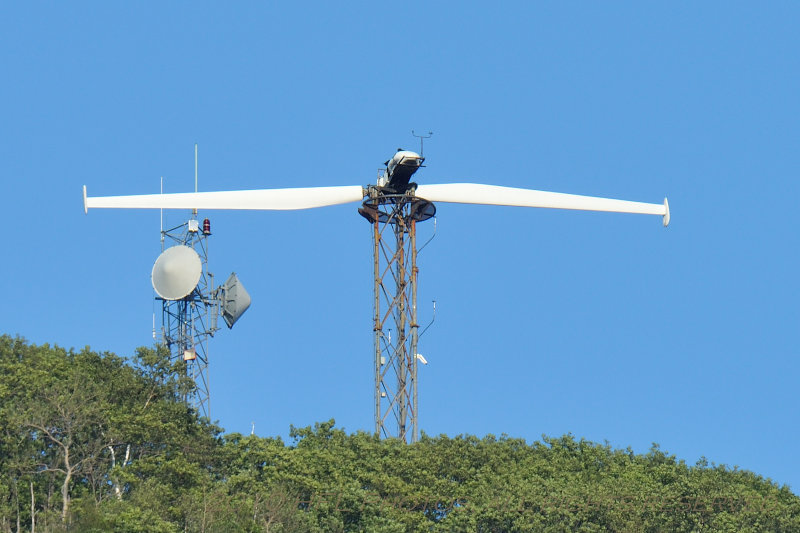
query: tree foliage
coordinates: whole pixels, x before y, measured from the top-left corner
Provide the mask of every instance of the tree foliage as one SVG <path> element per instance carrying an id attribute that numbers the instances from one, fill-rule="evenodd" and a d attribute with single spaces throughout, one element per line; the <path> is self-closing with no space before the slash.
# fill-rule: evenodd
<path id="1" fill-rule="evenodd" d="M 373 531 L 377 532 L 650 531 L 800 531 L 800 497 L 751 472 L 710 464 L 704 459 L 691 466 L 654 446 L 644 455 L 566 436 L 530 443 L 505 436 L 424 436 L 413 446 L 361 432 L 348 434 L 329 421 L 290 430 L 290 440 L 228 434 L 201 418 L 180 400 L 189 386 L 162 350 L 142 348 L 129 360 L 110 354 L 32 345 L 19 338 L 0 337 L 0 531 L 97 531 L 164 532 L 197 531 L 292 532 Z"/>

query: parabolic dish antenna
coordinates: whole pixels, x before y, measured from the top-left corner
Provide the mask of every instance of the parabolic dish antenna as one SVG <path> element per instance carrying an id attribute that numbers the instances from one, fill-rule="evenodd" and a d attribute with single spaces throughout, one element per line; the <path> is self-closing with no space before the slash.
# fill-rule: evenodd
<path id="1" fill-rule="evenodd" d="M 179 300 L 191 294 L 199 282 L 202 271 L 202 263 L 200 257 L 194 249 L 183 245 L 176 245 L 165 250 L 155 261 L 151 274 L 152 284 L 157 294 L 166 300 Z"/>

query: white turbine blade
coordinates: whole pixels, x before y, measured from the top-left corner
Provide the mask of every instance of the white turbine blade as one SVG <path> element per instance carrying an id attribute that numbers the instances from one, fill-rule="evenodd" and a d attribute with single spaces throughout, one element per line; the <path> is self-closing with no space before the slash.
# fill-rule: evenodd
<path id="1" fill-rule="evenodd" d="M 508 187 L 468 183 L 455 183 L 451 184 L 419 185 L 416 190 L 416 196 L 435 202 L 531 207 L 583 210 L 661 215 L 665 227 L 669 224 L 670 217 L 668 203 L 666 197 L 663 204 L 655 204 L 586 196 Z"/>
<path id="2" fill-rule="evenodd" d="M 96 197 L 87 197 L 84 185 L 84 208 L 126 208 L 183 209 L 254 210 L 299 210 L 360 201 L 364 196 L 362 186 L 354 186 L 272 189 L 189 193 Z"/>

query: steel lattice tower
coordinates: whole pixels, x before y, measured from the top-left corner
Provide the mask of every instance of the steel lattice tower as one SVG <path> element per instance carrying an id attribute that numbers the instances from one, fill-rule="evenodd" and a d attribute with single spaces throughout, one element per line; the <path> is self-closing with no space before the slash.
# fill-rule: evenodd
<path id="1" fill-rule="evenodd" d="M 370 187 L 368 197 L 359 211 L 372 225 L 374 289 L 373 312 L 375 390 L 374 394 L 375 432 L 380 437 L 396 437 L 406 441 L 416 442 L 419 438 L 417 385 L 418 369 L 417 349 L 419 333 L 419 324 L 417 316 L 417 257 L 416 224 L 435 215 L 435 206 L 426 200 L 415 197 L 413 187 L 405 194 L 388 194 L 379 187 Z"/>
<path id="2" fill-rule="evenodd" d="M 213 274 L 207 271 L 208 253 L 208 238 L 210 234 L 205 221 L 202 229 L 196 219 L 192 218 L 188 222 L 168 230 L 162 230 L 162 251 L 168 247 L 167 242 L 190 247 L 199 255 L 202 265 L 202 273 L 196 288 L 187 296 L 178 300 L 167 300 L 160 297 L 155 297 L 162 302 L 162 319 L 161 342 L 169 349 L 171 362 L 184 365 L 182 371 L 184 375 L 192 380 L 193 387 L 185 396 L 185 401 L 197 410 L 200 415 L 210 418 L 210 403 L 208 357 L 208 341 L 218 329 L 217 320 L 219 309 L 219 301 L 214 297 Z"/>

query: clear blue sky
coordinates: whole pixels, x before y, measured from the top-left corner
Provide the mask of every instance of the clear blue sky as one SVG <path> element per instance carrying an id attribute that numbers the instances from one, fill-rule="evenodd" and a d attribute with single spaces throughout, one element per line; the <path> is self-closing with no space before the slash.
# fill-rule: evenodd
<path id="1" fill-rule="evenodd" d="M 416 148 L 410 130 L 433 131 L 419 183 L 467 181 L 654 202 L 670 199 L 673 224 L 664 230 L 659 217 L 440 204 L 436 237 L 420 256 L 421 321 L 430 320 L 430 300 L 437 299 L 437 319 L 419 344 L 430 365 L 420 368 L 420 428 L 431 434 L 506 434 L 530 440 L 567 433 L 644 453 L 653 441 L 693 465 L 699 458 L 739 466 L 800 490 L 798 312 L 798 148 L 800 141 L 798 4 L 589 2 L 403 3 L 239 3 L 218 7 L 202 2 L 23 3 L 0 6 L 0 178 L 3 192 L 0 330 L 35 342 L 129 354 L 150 342 L 154 304 L 149 271 L 160 250 L 158 211 L 82 211 L 81 185 L 93 195 L 154 193 L 164 175 L 167 193 L 193 188 L 193 144 L 200 143 L 200 190 L 367 184 L 397 147 Z M 221 279 L 235 269 L 253 297 L 253 306 L 232 331 L 221 331 L 211 344 L 212 414 L 226 430 L 286 436 L 290 424 L 302 426 L 333 417 L 347 431 L 372 430 L 371 230 L 352 205 L 289 213 L 212 212 L 211 268 Z M 188 213 L 172 212 L 167 220 L 180 224 Z M 420 227 L 421 238 L 434 231 L 430 221 Z"/>

